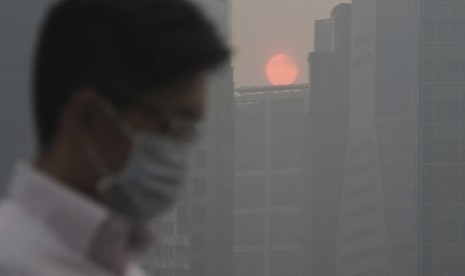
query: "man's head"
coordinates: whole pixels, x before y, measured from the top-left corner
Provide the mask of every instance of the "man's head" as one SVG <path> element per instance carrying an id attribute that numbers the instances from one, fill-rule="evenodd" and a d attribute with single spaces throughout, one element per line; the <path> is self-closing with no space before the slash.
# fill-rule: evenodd
<path id="1" fill-rule="evenodd" d="M 122 120 L 127 121 L 137 130 L 152 132 L 178 139 L 170 126 L 173 121 L 182 121 L 184 129 L 191 127 L 203 116 L 206 73 L 228 59 L 228 50 L 216 33 L 213 27 L 198 9 L 185 0 L 62 0 L 52 8 L 46 19 L 40 35 L 35 64 L 33 93 L 40 154 L 49 168 L 54 167 L 58 174 L 75 174 L 69 166 L 80 166 L 82 180 L 86 179 L 86 173 L 90 173 L 90 167 L 85 167 L 89 160 L 82 147 L 84 139 L 91 140 L 104 161 L 112 171 L 120 169 L 126 161 L 131 142 L 122 134 L 117 121 L 103 111 L 102 105 L 109 103 L 115 107 Z"/>

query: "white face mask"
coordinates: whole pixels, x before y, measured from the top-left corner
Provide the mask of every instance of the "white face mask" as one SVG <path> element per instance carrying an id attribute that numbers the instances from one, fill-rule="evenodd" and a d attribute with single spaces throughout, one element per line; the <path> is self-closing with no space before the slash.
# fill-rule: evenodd
<path id="1" fill-rule="evenodd" d="M 130 130 L 127 124 L 122 124 L 122 130 L 132 142 L 130 153 L 125 166 L 120 172 L 112 175 L 107 175 L 107 169 L 92 143 L 87 142 L 87 150 L 90 158 L 103 177 L 99 182 L 98 187 L 104 204 L 116 213 L 136 221 L 149 221 L 173 204 L 180 190 L 184 185 L 191 143 L 187 142 L 175 141 L 165 136 L 141 133 Z"/>

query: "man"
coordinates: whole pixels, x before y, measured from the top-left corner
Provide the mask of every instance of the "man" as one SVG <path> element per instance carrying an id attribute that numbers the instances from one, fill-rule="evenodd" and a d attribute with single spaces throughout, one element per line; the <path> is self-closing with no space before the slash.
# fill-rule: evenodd
<path id="1" fill-rule="evenodd" d="M 29 164 L 19 164 L 14 172 L 10 189 L 0 207 L 0 275 L 36 276 L 81 275 L 143 275 L 133 263 L 149 244 L 150 236 L 146 226 L 158 214 L 172 204 L 183 181 L 189 150 L 196 135 L 196 127 L 204 112 L 206 76 L 209 71 L 228 58 L 228 50 L 218 37 L 212 26 L 194 6 L 184 0 L 64 0 L 56 3 L 47 16 L 40 35 L 35 61 L 33 93 L 39 150 L 36 160 Z"/>

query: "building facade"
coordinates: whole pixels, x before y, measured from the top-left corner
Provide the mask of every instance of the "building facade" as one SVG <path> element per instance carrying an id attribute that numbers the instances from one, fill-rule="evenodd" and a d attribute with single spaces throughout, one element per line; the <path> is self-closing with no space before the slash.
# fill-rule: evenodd
<path id="1" fill-rule="evenodd" d="M 465 275 L 465 269 L 465 131 L 465 2 L 459 1 L 430 1 L 422 0 L 421 19 L 421 59 L 420 104 L 420 148 L 419 163 L 420 202 L 419 206 L 421 210 L 420 223 L 420 273 L 425 276 L 440 275 Z"/>
<path id="2" fill-rule="evenodd" d="M 303 118 L 308 109 L 309 85 L 300 85 L 255 87 L 245 87 L 236 90 L 236 152 L 234 192 L 234 276 L 261 276 L 301 275 L 303 265 L 302 226 L 302 187 L 301 183 L 302 169 L 302 126 Z"/>
<path id="3" fill-rule="evenodd" d="M 394 0 L 354 0 L 352 5 L 351 44 L 349 133 L 344 169 L 344 178 L 340 201 L 335 200 L 334 204 L 340 204 L 336 251 L 336 275 L 461 275 L 465 272 L 463 262 L 465 258 L 465 201 L 463 183 L 465 179 L 463 130 L 465 123 L 463 113 L 464 53 L 465 3 L 458 1 Z M 313 81 L 317 81 L 318 70 L 312 69 Z M 319 100 L 316 93 L 312 101 Z"/>
<path id="4" fill-rule="evenodd" d="M 328 19 L 315 20 L 314 35 L 314 52 L 318 53 L 325 52 L 329 52 L 329 53 L 333 52 L 333 33 L 334 21 L 332 17 Z"/>
<path id="5" fill-rule="evenodd" d="M 303 187 L 308 200 L 304 201 L 304 248 L 308 261 L 304 263 L 304 275 L 310 275 L 331 276 L 335 275 L 337 241 L 339 218 L 339 212 L 341 205 L 341 192 L 344 180 L 349 120 L 351 44 L 351 4 L 341 4 L 333 9 L 331 18 L 315 21 L 315 51 L 309 55 L 310 79 L 311 92 L 310 109 L 305 119 L 305 138 L 304 161 Z"/>
<path id="6" fill-rule="evenodd" d="M 310 212 L 306 243 L 315 253 L 306 256 L 318 259 L 309 269 L 316 275 L 419 275 L 419 223 L 422 210 L 418 208 L 418 194 L 421 189 L 418 164 L 420 154 L 419 150 L 420 70 L 420 2 L 416 0 L 403 1 L 381 0 L 355 0 L 350 4 L 339 5 L 333 10 L 332 21 L 340 23 L 339 27 L 334 23 L 333 32 L 326 32 L 332 36 L 331 52 L 344 54 L 337 56 L 326 50 L 310 54 L 312 94 L 309 135 L 311 143 L 309 153 L 310 167 L 308 180 L 311 188 L 308 193 L 314 201 L 305 209 L 314 210 Z M 327 242 L 321 242 L 325 237 Z"/>
<path id="7" fill-rule="evenodd" d="M 418 222 L 419 218 L 418 201 L 418 115 L 419 81 L 418 74 L 420 66 L 418 1 L 354 0 L 352 7 L 352 47 L 351 60 L 349 134 L 339 224 L 337 263 L 337 275 L 418 275 Z"/>

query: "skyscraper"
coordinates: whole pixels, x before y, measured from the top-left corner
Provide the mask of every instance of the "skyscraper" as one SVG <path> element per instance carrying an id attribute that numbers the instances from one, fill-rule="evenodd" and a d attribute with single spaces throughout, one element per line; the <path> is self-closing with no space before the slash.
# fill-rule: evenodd
<path id="1" fill-rule="evenodd" d="M 305 275 L 335 276 L 337 239 L 341 192 L 344 179 L 348 134 L 350 89 L 351 26 L 351 4 L 341 4 L 333 9 L 331 18 L 315 21 L 315 51 L 309 55 L 311 95 L 310 104 L 310 110 L 305 119 L 305 150 L 303 184 L 307 200 L 304 201 L 304 248 L 308 261 L 304 263 L 304 271 Z"/>
<path id="2" fill-rule="evenodd" d="M 374 1 L 364 0 L 354 0 L 352 8 L 352 35 L 350 111 L 348 148 L 346 159 L 344 180 L 339 218 L 339 227 L 337 255 L 337 275 L 418 275 L 418 220 L 420 212 L 417 208 L 418 178 L 417 160 L 418 156 L 418 103 L 419 91 L 418 86 L 419 56 L 419 21 L 418 12 L 420 8 L 416 0 L 403 1 L 381 0 Z"/>
<path id="3" fill-rule="evenodd" d="M 334 22 L 332 17 L 328 19 L 315 20 L 314 37 L 314 52 L 319 53 L 323 52 L 327 52 L 331 53 L 333 50 L 333 30 Z"/>
<path id="4" fill-rule="evenodd" d="M 333 47 L 341 49 L 352 48 L 345 55 L 346 67 L 336 75 L 348 77 L 343 87 L 350 87 L 344 102 L 339 98 L 327 102 L 328 114 L 341 110 L 341 103 L 346 103 L 346 147 L 340 154 L 344 164 L 338 167 L 338 157 L 330 154 L 337 143 L 333 141 L 335 133 L 320 134 L 323 130 L 335 128 L 341 131 L 340 120 L 324 121 L 318 113 L 318 92 L 336 86 L 331 82 L 322 82 L 333 67 L 345 58 L 332 56 L 327 53 L 311 55 L 311 81 L 314 86 L 312 98 L 316 111 L 311 108 L 312 124 L 322 126 L 310 134 L 316 137 L 321 136 L 320 145 L 328 142 L 333 146 L 325 153 L 311 152 L 310 157 L 321 161 L 328 157 L 335 167 L 327 166 L 333 174 L 343 171 L 340 184 L 329 183 L 329 188 L 321 176 L 321 169 L 311 173 L 311 187 L 320 187 L 310 191 L 311 197 L 318 205 L 312 204 L 314 212 L 311 217 L 310 229 L 321 231 L 309 232 L 314 241 L 319 241 L 318 234 L 336 234 L 334 252 L 329 242 L 329 249 L 322 243 L 313 243 L 317 260 L 321 256 L 321 260 L 312 267 L 320 269 L 314 273 L 321 275 L 418 275 L 418 222 L 421 211 L 417 209 L 418 177 L 418 113 L 419 83 L 418 72 L 420 67 L 419 16 L 420 7 L 418 1 L 353 0 L 351 18 L 346 16 L 344 35 L 333 34 L 335 38 L 339 37 L 339 43 L 333 42 Z M 324 232 L 320 224 L 326 221 L 332 222 L 327 229 L 338 229 L 334 232 Z M 328 190 L 334 197 L 329 203 L 320 198 L 328 198 Z M 317 168 L 325 162 L 315 162 Z M 337 214 L 327 212 L 334 209 Z M 330 269 L 334 263 L 335 271 Z M 337 223 L 332 220 L 336 215 Z"/>
<path id="5" fill-rule="evenodd" d="M 421 44 L 420 113 L 420 152 L 419 156 L 420 214 L 420 273 L 425 276 L 440 275 L 465 275 L 465 269 L 465 115 L 465 1 L 430 1 L 422 0 L 421 19 Z"/>
<path id="6" fill-rule="evenodd" d="M 302 119 L 308 108 L 309 88 L 307 84 L 298 85 L 254 87 L 240 88 L 236 90 L 236 159 L 234 190 L 234 276 L 261 276 L 301 275 L 303 263 L 302 230 L 301 180 L 302 172 Z"/>
<path id="7" fill-rule="evenodd" d="M 464 125 L 462 93 L 465 80 L 464 68 L 464 17 L 465 3 L 454 1 L 398 0 L 354 0 L 352 8 L 352 37 L 350 91 L 349 135 L 339 215 L 336 261 L 336 275 L 462 275 L 465 271 L 463 263 L 465 256 L 465 190 L 463 186 L 465 166 L 463 133 Z"/>

